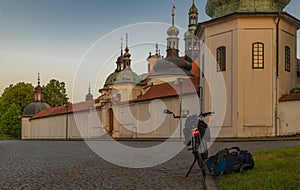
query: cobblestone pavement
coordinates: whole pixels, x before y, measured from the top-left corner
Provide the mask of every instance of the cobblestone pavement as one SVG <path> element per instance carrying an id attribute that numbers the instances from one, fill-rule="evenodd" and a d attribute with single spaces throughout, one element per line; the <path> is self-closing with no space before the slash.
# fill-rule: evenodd
<path id="1" fill-rule="evenodd" d="M 71 141 L 67 142 L 61 141 L 0 141 L 0 189 L 106 189 L 122 189 L 126 190 L 141 189 L 201 189 L 200 173 L 195 166 L 189 177 L 185 179 L 185 175 L 193 160 L 192 154 L 186 150 L 184 150 L 174 158 L 163 164 L 154 167 L 141 169 L 136 169 L 120 167 L 112 164 L 102 159 L 92 152 L 83 141 Z M 212 153 L 221 148 L 236 146 L 252 151 L 279 148 L 289 146 L 300 146 L 300 141 L 283 141 L 224 142 L 215 142 L 211 148 Z M 134 142 L 128 141 L 128 144 L 133 143 L 138 146 L 150 146 L 156 142 L 146 141 L 138 141 Z"/>

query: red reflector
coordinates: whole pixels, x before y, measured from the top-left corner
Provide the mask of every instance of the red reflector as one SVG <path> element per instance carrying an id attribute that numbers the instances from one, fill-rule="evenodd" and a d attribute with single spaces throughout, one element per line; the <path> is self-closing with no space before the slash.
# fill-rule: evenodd
<path id="1" fill-rule="evenodd" d="M 191 133 L 194 135 L 199 135 L 200 133 L 200 131 L 198 130 L 196 130 Z"/>

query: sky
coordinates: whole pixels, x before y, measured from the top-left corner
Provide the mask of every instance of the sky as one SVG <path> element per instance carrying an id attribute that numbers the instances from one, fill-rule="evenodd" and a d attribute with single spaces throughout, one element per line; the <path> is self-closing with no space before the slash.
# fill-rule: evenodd
<path id="1" fill-rule="evenodd" d="M 120 53 L 121 37 L 125 46 L 126 42 L 125 33 L 129 35 L 128 42 L 132 56 L 132 69 L 139 74 L 146 72 L 147 64 L 146 60 L 150 51 L 155 53 L 155 43 L 159 43 L 162 54 L 165 55 L 166 31 L 171 22 L 172 0 L 166 0 L 91 0 L 0 0 L 0 94 L 11 84 L 15 84 L 19 82 L 27 82 L 37 86 L 37 73 L 41 74 L 41 84 L 46 85 L 52 78 L 65 82 L 68 95 L 72 102 L 83 101 L 88 91 L 89 82 L 91 85 L 91 91 L 95 98 L 100 95 L 98 91 L 102 87 L 107 76 L 114 71 L 116 58 Z M 188 25 L 188 12 L 193 0 L 175 0 L 176 9 L 175 24 L 180 30 L 180 49 L 183 50 L 183 35 Z M 292 0 L 285 10 L 295 17 L 300 18 L 300 1 Z M 210 19 L 205 13 L 206 0 L 194 0 L 199 10 L 199 23 Z M 297 52 L 300 58 L 300 47 Z"/>

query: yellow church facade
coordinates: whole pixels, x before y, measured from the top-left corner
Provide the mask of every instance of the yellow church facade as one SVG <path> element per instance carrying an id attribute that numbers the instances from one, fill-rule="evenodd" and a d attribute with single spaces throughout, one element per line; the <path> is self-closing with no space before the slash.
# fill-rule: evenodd
<path id="1" fill-rule="evenodd" d="M 206 67 L 211 70 L 207 72 L 221 72 L 224 78 L 226 89 L 227 107 L 224 122 L 219 136 L 224 137 L 252 137 L 265 136 L 288 135 L 299 133 L 300 128 L 296 121 L 300 121 L 300 111 L 295 107 L 300 106 L 299 100 L 292 103 L 285 101 L 280 101 L 281 96 L 285 94 L 289 94 L 292 89 L 296 89 L 300 87 L 300 79 L 297 75 L 297 31 L 300 27 L 300 21 L 289 14 L 285 12 L 254 12 L 234 11 L 226 15 L 222 15 L 209 21 L 199 24 L 196 34 L 205 45 L 211 52 L 202 51 L 202 58 L 205 64 L 209 62 L 209 53 L 211 53 L 217 58 L 216 63 L 219 68 L 213 67 Z M 205 78 L 201 76 L 200 83 L 205 88 L 206 110 L 210 108 L 210 98 L 208 85 L 205 85 Z M 286 120 L 287 112 L 294 113 L 293 123 Z M 292 104 L 295 106 L 290 107 L 286 104 Z"/>

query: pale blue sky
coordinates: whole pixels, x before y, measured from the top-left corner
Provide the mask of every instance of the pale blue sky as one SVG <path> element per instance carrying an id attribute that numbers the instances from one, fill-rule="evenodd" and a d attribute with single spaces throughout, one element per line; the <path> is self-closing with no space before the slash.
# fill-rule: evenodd
<path id="1" fill-rule="evenodd" d="M 88 82 L 91 82 L 92 92 L 95 97 L 99 96 L 98 90 L 103 86 L 103 79 L 113 71 L 115 67 L 114 60 L 118 54 L 121 37 L 125 38 L 125 33 L 129 32 L 129 45 L 135 44 L 136 48 L 132 47 L 131 51 L 133 62 L 133 69 L 140 73 L 147 68 L 145 59 L 150 51 L 154 52 L 154 44 L 146 42 L 154 42 L 155 38 L 147 39 L 141 47 L 141 40 L 135 40 L 144 36 L 152 36 L 157 37 L 157 42 L 161 44 L 165 44 L 166 32 L 165 30 L 171 20 L 171 0 L 109 0 L 0 0 L 0 62 L 1 66 L 0 73 L 1 78 L 0 85 L 0 94 L 3 92 L 4 88 L 12 84 L 22 81 L 36 84 L 37 73 L 41 72 L 41 81 L 44 85 L 52 78 L 66 82 L 69 97 L 72 98 L 73 86 L 73 81 L 76 77 L 77 70 L 83 62 L 87 62 L 92 57 L 92 53 L 86 53 L 89 48 L 98 40 L 102 38 L 96 48 L 94 48 L 94 54 L 101 55 L 94 61 L 101 70 L 97 72 L 99 78 L 82 80 L 80 84 L 81 91 L 76 92 L 76 99 L 74 96 L 74 102 L 83 101 L 88 87 Z M 181 36 L 187 27 L 188 13 L 192 0 L 176 0 L 176 17 L 175 24 L 182 29 Z M 294 16 L 300 19 L 300 1 L 296 0 L 292 0 L 285 10 Z M 204 11 L 206 0 L 194 0 L 199 10 L 199 22 L 209 20 Z M 137 23 L 142 23 L 144 22 L 152 22 L 165 23 L 165 25 L 159 24 L 150 24 L 143 25 L 145 29 L 139 33 L 135 33 L 135 26 L 127 26 Z M 111 32 L 122 27 L 123 28 L 112 34 Z M 180 45 L 184 45 L 181 37 Z M 107 60 L 107 57 L 112 57 L 111 61 Z M 105 56 L 104 61 L 100 58 Z M 165 54 L 163 50 L 161 54 Z M 299 49 L 298 56 L 300 56 Z"/>

